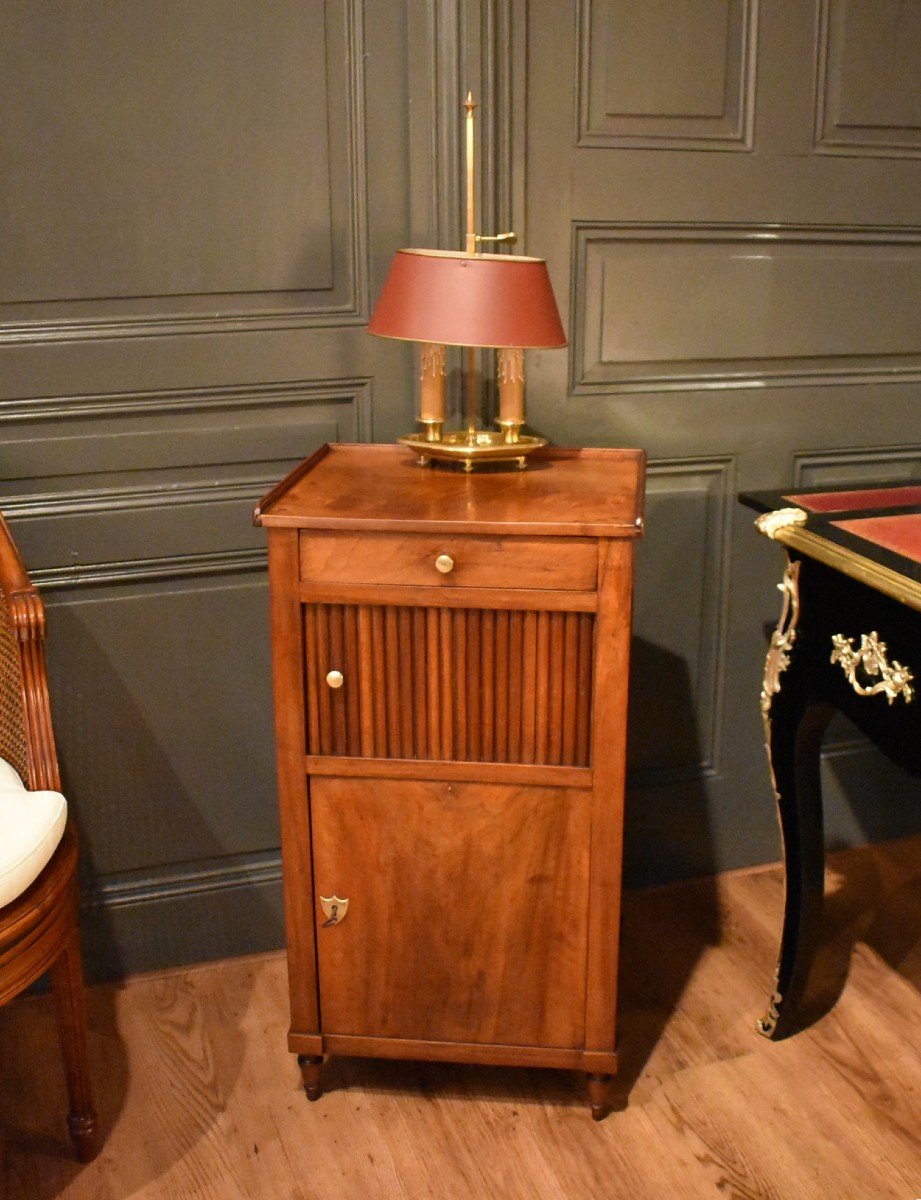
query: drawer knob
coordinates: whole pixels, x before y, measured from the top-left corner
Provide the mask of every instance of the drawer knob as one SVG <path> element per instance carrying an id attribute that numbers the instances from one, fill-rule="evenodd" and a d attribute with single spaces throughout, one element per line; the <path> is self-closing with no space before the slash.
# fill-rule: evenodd
<path id="1" fill-rule="evenodd" d="M 340 671 L 336 670 L 330 670 L 326 677 L 326 682 L 330 688 L 337 689 L 343 685 L 344 677 Z"/>
<path id="2" fill-rule="evenodd" d="M 441 554 L 436 558 L 435 563 L 437 570 L 443 574 L 447 574 L 453 570 L 455 564 L 453 558 L 447 554 Z"/>

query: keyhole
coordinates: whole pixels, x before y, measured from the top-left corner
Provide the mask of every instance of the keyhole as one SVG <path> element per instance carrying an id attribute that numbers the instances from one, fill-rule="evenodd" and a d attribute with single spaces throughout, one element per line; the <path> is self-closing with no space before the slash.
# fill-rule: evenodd
<path id="1" fill-rule="evenodd" d="M 331 913 L 328 919 L 324 923 L 323 927 L 331 926 L 337 923 L 339 918 L 338 915 L 338 905 L 335 904 L 331 906 Z"/>

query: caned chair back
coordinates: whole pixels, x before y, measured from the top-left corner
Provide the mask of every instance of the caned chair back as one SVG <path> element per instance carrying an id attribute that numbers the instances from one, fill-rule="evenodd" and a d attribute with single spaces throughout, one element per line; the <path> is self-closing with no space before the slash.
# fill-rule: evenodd
<path id="1" fill-rule="evenodd" d="M 27 786 L 29 781 L 29 765 L 24 714 L 24 687 L 20 648 L 12 622 L 9 603 L 0 579 L 0 756 L 14 767 Z M 7 532 L 4 524 L 0 536 L 6 536 Z"/>
<path id="2" fill-rule="evenodd" d="M 78 921 L 77 842 L 73 821 L 68 821 L 63 837 L 46 866 L 25 891 L 0 909 L 0 1006 L 49 970 L 70 1102 L 69 1128 L 78 1156 L 88 1162 L 100 1147 L 89 1074 L 82 961 Z M 0 515 L 0 754 L 18 773 L 29 791 L 60 791 L 60 780 L 51 717 L 44 655 L 45 613 L 43 602 L 28 576 L 6 523 Z"/>

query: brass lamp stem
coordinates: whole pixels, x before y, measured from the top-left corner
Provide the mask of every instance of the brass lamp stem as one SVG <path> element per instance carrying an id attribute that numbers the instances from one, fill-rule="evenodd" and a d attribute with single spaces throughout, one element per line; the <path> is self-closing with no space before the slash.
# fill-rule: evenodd
<path id="1" fill-rule="evenodd" d="M 475 255 L 477 248 L 477 237 L 475 231 L 474 143 L 474 113 L 477 106 L 472 97 L 472 92 L 468 91 L 465 105 L 466 159 L 466 241 L 465 252 L 469 255 Z M 468 439 L 472 442 L 476 433 L 478 409 L 476 382 L 476 349 L 468 346 L 466 354 L 465 393 L 465 415 Z"/>
<path id="2" fill-rule="evenodd" d="M 477 106 L 473 100 L 472 93 L 468 91 L 465 104 L 466 148 L 466 241 L 465 252 L 469 255 L 474 255 L 476 251 L 477 240 L 475 230 L 474 187 L 474 111 Z"/>

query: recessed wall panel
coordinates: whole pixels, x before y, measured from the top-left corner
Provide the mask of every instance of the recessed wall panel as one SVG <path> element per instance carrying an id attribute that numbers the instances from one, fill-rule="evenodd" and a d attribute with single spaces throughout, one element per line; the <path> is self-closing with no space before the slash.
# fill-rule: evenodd
<path id="1" fill-rule="evenodd" d="M 800 453 L 795 456 L 793 478 L 796 487 L 807 489 L 842 486 L 857 486 L 884 481 L 897 484 L 921 479 L 921 444 L 889 447 L 817 451 L 812 453 Z"/>
<path id="2" fill-rule="evenodd" d="M 921 368 L 921 310 L 915 300 L 921 292 L 921 230 L 683 225 L 579 227 L 576 232 L 576 323 L 573 388 L 748 386 L 759 380 L 791 384 L 866 378 L 891 379 L 917 374 Z"/>
<path id="3" fill-rule="evenodd" d="M 651 462 L 646 485 L 646 532 L 637 558 L 631 666 L 628 765 L 633 786 L 697 777 L 716 768 L 721 717 L 721 666 L 727 597 L 725 551 L 727 508 L 730 499 L 731 465 L 725 461 Z"/>
<path id="4" fill-rule="evenodd" d="M 921 155 L 921 5 L 900 0 L 821 0 L 817 47 L 816 148 L 820 153 L 896 157 L 916 157 Z"/>
<path id="5" fill-rule="evenodd" d="M 264 6 L 214 0 L 169 4 L 12 0 L 0 7 L 0 174 L 4 182 L 0 219 L 0 341 L 49 340 L 150 333 L 306 324 L 357 315 L 366 300 L 366 210 L 364 190 L 364 104 L 361 0 L 276 0 Z"/>
<path id="6" fill-rule="evenodd" d="M 264 717 L 271 709 L 270 675 L 265 637 L 269 612 L 263 574 L 133 586 L 130 595 L 118 585 L 77 594 L 60 588 L 48 593 L 48 661 L 55 729 L 66 792 L 76 805 L 88 878 L 195 860 L 221 858 L 277 846 L 277 816 L 273 791 L 273 752 Z"/>
<path id="7" fill-rule="evenodd" d="M 580 13 L 579 144 L 611 147 L 636 145 L 655 148 L 750 149 L 754 75 L 753 43 L 757 13 L 756 0 L 617 0 L 584 0 Z"/>
<path id="8" fill-rule="evenodd" d="M 364 440 L 366 380 L 350 380 L 215 390 L 200 396 L 195 393 L 49 399 L 5 406 L 0 451 L 6 477 L 0 491 L 0 508 L 13 526 L 20 550 L 38 582 L 95 576 L 100 564 L 175 560 L 264 549 L 265 539 L 251 524 L 252 505 L 298 461 L 327 441 Z"/>
<path id="9" fill-rule="evenodd" d="M 5 204 L 0 210 L 0 295 L 5 302 L 167 295 L 328 289 L 332 284 L 330 178 L 327 126 L 326 41 L 322 0 L 252 5 L 216 0 L 166 6 L 141 0 L 85 0 L 80 4 L 11 0 L 0 8 L 0 99 L 6 132 Z M 33 64 L 28 73 L 17 68 L 23 60 Z"/>

